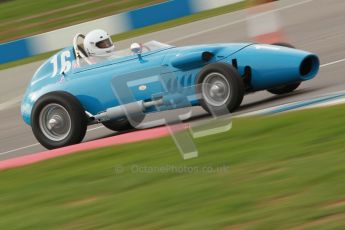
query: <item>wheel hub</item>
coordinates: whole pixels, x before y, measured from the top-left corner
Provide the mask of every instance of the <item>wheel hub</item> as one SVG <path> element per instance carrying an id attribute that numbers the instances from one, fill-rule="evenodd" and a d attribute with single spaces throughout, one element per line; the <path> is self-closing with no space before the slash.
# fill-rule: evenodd
<path id="1" fill-rule="evenodd" d="M 220 106 L 224 105 L 231 95 L 230 86 L 225 76 L 219 73 L 211 73 L 204 78 L 202 89 L 203 97 L 207 102 L 209 104 L 213 106 Z"/>
<path id="2" fill-rule="evenodd" d="M 63 106 L 56 104 L 48 104 L 48 105 L 44 107 L 41 111 L 39 119 L 40 127 L 44 135 L 51 140 L 56 141 L 60 141 L 66 138 L 70 132 L 71 130 L 71 120 L 70 116 L 68 112 Z"/>

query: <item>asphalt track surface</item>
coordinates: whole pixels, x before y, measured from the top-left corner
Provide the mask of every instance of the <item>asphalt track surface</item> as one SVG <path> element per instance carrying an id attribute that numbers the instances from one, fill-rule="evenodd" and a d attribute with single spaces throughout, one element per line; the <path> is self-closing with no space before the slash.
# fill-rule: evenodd
<path id="1" fill-rule="evenodd" d="M 303 84 L 296 92 L 283 96 L 274 96 L 265 91 L 247 95 L 244 100 L 240 109 L 234 114 L 239 114 L 253 111 L 290 102 L 317 97 L 317 96 L 345 89 L 345 0 L 307 0 L 303 1 L 295 0 L 282 0 L 274 11 L 279 12 L 283 23 L 286 40 L 301 49 L 317 53 L 321 60 L 322 67 L 316 78 Z M 34 153 L 45 150 L 35 139 L 29 126 L 25 125 L 20 116 L 20 100 L 31 77 L 42 62 L 38 62 L 0 71 L 0 160 Z M 132 41 L 141 42 L 156 40 L 178 46 L 207 43 L 230 42 L 241 42 L 252 41 L 248 36 L 246 20 L 248 16 L 247 11 L 240 11 L 227 14 L 161 31 L 116 43 L 118 49 L 128 47 Z M 117 134 L 99 125 L 90 126 L 84 141 L 93 140 Z M 203 117 L 206 113 L 199 107 L 194 107 L 192 116 Z"/>

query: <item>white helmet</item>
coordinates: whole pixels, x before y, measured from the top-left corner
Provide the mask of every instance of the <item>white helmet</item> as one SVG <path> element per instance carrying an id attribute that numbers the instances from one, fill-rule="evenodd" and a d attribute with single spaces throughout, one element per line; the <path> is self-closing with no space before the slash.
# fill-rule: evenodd
<path id="1" fill-rule="evenodd" d="M 99 29 L 91 31 L 85 36 L 84 42 L 84 46 L 85 50 L 89 56 L 109 56 L 111 52 L 113 52 L 115 48 L 110 36 L 109 35 L 106 31 Z"/>

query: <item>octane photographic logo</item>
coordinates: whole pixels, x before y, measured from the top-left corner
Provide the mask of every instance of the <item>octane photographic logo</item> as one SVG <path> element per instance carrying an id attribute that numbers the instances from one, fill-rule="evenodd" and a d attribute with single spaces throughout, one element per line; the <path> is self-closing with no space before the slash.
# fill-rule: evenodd
<path id="1" fill-rule="evenodd" d="M 132 73 L 116 77 L 112 82 L 113 91 L 119 103 L 124 111 L 131 125 L 137 129 L 141 129 L 165 125 L 174 141 L 183 159 L 190 159 L 198 156 L 198 151 L 193 139 L 228 131 L 232 128 L 231 115 L 226 105 L 214 108 L 209 105 L 209 112 L 212 116 L 212 118 L 192 124 L 182 122 L 192 117 L 192 109 L 193 103 L 201 99 L 202 95 L 196 93 L 197 85 L 187 86 L 183 86 L 174 73 L 168 73 L 164 67 L 159 67 L 136 73 Z M 147 121 L 143 121 L 145 115 L 144 111 L 168 111 L 164 117 Z M 151 100 L 142 100 L 147 97 Z"/>
<path id="2" fill-rule="evenodd" d="M 177 174 L 219 174 L 228 173 L 230 170 L 230 166 L 226 165 L 216 166 L 196 166 L 174 165 L 168 165 L 158 166 L 144 165 L 132 164 L 134 165 L 129 165 L 125 166 L 121 165 L 117 165 L 113 168 L 115 175 L 119 175 L 127 173 L 136 174 L 172 174 L 170 173 Z"/>

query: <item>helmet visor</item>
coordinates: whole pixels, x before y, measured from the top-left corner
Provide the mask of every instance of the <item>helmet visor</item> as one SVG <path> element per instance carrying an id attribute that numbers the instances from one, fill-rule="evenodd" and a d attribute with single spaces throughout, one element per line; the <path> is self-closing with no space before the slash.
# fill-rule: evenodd
<path id="1" fill-rule="evenodd" d="M 96 46 L 97 47 L 103 49 L 108 48 L 112 46 L 113 46 L 113 45 L 112 41 L 108 38 L 107 39 L 100 41 L 95 44 Z"/>

